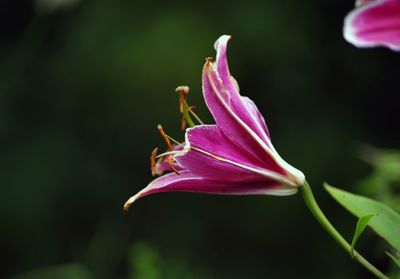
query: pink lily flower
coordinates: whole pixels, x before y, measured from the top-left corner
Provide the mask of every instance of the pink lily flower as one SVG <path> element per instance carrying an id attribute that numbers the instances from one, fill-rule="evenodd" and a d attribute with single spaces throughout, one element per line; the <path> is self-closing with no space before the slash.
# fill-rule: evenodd
<path id="1" fill-rule="evenodd" d="M 186 129 L 185 142 L 181 147 L 166 153 L 170 160 L 173 160 L 174 172 L 165 174 L 154 180 L 146 187 L 128 200 L 123 208 L 127 209 L 137 199 L 150 194 L 173 191 L 183 191 L 230 195 L 290 195 L 296 193 L 298 187 L 304 183 L 305 179 L 304 174 L 287 163 L 281 158 L 271 143 L 270 135 L 263 117 L 253 102 L 247 97 L 241 96 L 236 82 L 230 74 L 226 55 L 227 45 L 230 36 L 223 35 L 216 41 L 215 46 L 217 53 L 215 64 L 208 58 L 203 68 L 202 81 L 203 94 L 207 105 L 215 120 L 216 124 L 208 125 L 199 125 Z M 166 170 L 165 159 L 155 165 L 157 170 Z"/>
<path id="2" fill-rule="evenodd" d="M 384 46 L 396 51 L 400 51 L 400 0 L 356 0 L 356 8 L 346 16 L 344 24 L 344 38 L 350 43 L 358 47 L 369 47 Z"/>

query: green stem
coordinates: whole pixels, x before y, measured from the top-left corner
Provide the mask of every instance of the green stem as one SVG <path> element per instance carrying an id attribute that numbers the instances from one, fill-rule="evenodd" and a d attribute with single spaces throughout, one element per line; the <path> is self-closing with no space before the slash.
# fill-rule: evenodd
<path id="1" fill-rule="evenodd" d="M 320 208 L 316 201 L 312 191 L 308 183 L 306 181 L 301 187 L 300 185 L 300 190 L 306 204 L 313 215 L 326 231 L 331 235 L 333 239 L 335 239 L 342 248 L 352 256 L 351 246 L 334 227 L 326 217 Z M 353 258 L 372 273 L 378 278 L 385 279 L 389 278 L 381 272 L 376 268 L 357 252 L 358 251 L 353 250 L 354 256 Z"/>

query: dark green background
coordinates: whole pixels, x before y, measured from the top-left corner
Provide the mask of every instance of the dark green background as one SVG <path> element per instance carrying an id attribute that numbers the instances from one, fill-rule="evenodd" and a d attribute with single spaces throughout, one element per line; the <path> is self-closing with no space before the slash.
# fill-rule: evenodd
<path id="1" fill-rule="evenodd" d="M 164 147 L 155 127 L 161 122 L 169 134 L 183 140 L 175 86 L 186 85 L 191 87 L 190 102 L 207 122 L 213 122 L 201 97 L 201 71 L 205 57 L 214 56 L 213 42 L 222 34 L 232 35 L 229 53 L 231 71 L 240 84 L 241 92 L 254 100 L 266 118 L 275 147 L 286 160 L 305 173 L 326 213 L 347 238 L 351 238 L 356 220 L 331 200 L 322 188 L 322 181 L 350 190 L 371 171 L 369 166 L 357 158 L 361 142 L 383 147 L 400 148 L 399 110 L 400 92 L 399 74 L 400 54 L 384 49 L 356 49 L 342 39 L 342 24 L 345 14 L 354 6 L 352 1 L 177 1 L 83 1 L 69 10 L 37 13 L 29 1 L 3 0 L 0 5 L 0 251 L 0 278 L 10 277 L 36 269 L 71 263 L 77 263 L 67 278 L 370 278 L 369 274 L 348 256 L 322 229 L 310 215 L 299 195 L 288 197 L 233 197 L 180 193 L 159 194 L 139 200 L 127 214 L 121 210 L 125 200 L 150 182 L 149 155 L 154 146 Z M 389 269 L 384 246 L 370 231 L 359 243 L 361 251 L 385 272 Z M 62 278 L 54 275 L 42 275 L 41 278 Z M 35 278 L 29 274 L 22 278 Z"/>

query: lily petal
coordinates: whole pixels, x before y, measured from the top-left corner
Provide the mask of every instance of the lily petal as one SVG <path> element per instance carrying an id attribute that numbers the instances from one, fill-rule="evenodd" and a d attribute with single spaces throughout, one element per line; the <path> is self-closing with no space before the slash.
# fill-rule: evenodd
<path id="1" fill-rule="evenodd" d="M 267 160 L 271 159 L 277 162 L 293 179 L 300 186 L 304 181 L 304 174 L 290 165 L 282 159 L 278 153 L 276 152 L 268 138 L 266 142 L 259 137 L 256 132 L 249 127 L 235 112 L 228 102 L 230 101 L 230 93 L 225 89 L 219 76 L 213 64 L 209 61 L 207 61 L 203 69 L 203 94 L 207 105 L 221 131 L 233 142 L 254 157 L 258 157 L 262 160 Z M 247 113 L 250 114 L 248 108 L 250 107 L 254 110 L 258 110 L 248 102 L 247 105 Z"/>
<path id="2" fill-rule="evenodd" d="M 358 47 L 368 47 L 385 46 L 395 51 L 400 51 L 400 0 L 385 0 L 365 1 L 365 0 L 361 2 L 361 6 L 355 9 L 346 16 L 344 26 L 344 36 L 347 41 Z"/>
<path id="3" fill-rule="evenodd" d="M 262 179 L 269 180 L 275 180 L 290 187 L 294 183 L 288 179 L 287 174 L 275 161 L 271 159 L 262 161 L 259 157 L 255 158 L 242 149 L 227 138 L 217 125 L 201 125 L 187 130 L 186 137 L 186 145 L 183 152 L 179 155 L 175 156 L 175 160 L 182 169 L 189 170 L 191 173 L 209 178 L 228 181 L 253 181 Z"/>
<path id="4" fill-rule="evenodd" d="M 227 94 L 226 103 L 235 114 L 248 126 L 268 145 L 270 145 L 269 133 L 266 125 L 264 120 L 260 121 L 259 117 L 254 117 L 253 114 L 249 114 L 248 108 L 247 104 L 249 99 L 248 98 L 244 99 L 239 93 L 239 89 L 236 81 L 231 75 L 229 69 L 227 58 L 227 44 L 231 37 L 227 35 L 223 35 L 216 41 L 214 46 L 217 52 L 217 55 L 215 65 L 218 75 L 222 82 L 222 85 L 225 90 Z M 256 113 L 261 115 L 258 111 L 254 104 L 254 106 Z"/>
<path id="5" fill-rule="evenodd" d="M 276 187 L 276 183 L 261 181 L 256 181 L 249 183 L 239 183 L 223 181 L 213 180 L 194 175 L 187 171 L 182 171 L 180 175 L 174 173 L 170 173 L 153 180 L 149 185 L 132 197 L 125 203 L 124 208 L 126 210 L 138 199 L 147 195 L 157 193 L 174 191 L 197 192 L 212 194 L 231 195 L 263 195 L 261 194 L 270 195 L 290 195 L 297 192 L 297 188 L 287 189 L 282 189 Z"/>
<path id="6" fill-rule="evenodd" d="M 234 142 L 256 156 L 259 154 L 264 154 L 269 152 L 269 146 L 236 114 L 231 105 L 231 94 L 225 89 L 219 76 L 213 64 L 209 61 L 207 61 L 203 69 L 203 94 L 207 105 L 217 124 L 228 138 L 229 138 Z"/>
<path id="7" fill-rule="evenodd" d="M 247 110 L 247 111 L 251 117 L 263 131 L 268 137 L 270 140 L 270 135 L 264 118 L 253 101 L 249 98 L 245 96 L 241 96 L 242 101 Z M 272 143 L 270 147 L 273 148 Z"/>

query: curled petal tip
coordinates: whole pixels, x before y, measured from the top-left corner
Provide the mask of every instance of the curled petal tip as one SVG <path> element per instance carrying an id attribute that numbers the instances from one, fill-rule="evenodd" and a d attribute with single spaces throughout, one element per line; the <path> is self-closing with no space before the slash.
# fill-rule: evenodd
<path id="1" fill-rule="evenodd" d="M 140 194 L 141 192 L 138 193 L 128 199 L 125 203 L 123 207 L 124 212 L 125 211 L 128 211 L 131 205 L 139 198 L 140 198 Z"/>
<path id="2" fill-rule="evenodd" d="M 127 212 L 128 211 L 130 206 L 133 202 L 132 200 L 131 202 L 131 198 L 126 202 L 125 203 L 123 207 L 123 210 Z"/>
<path id="3" fill-rule="evenodd" d="M 231 37 L 230 35 L 223 35 L 219 37 L 216 41 L 214 45 L 215 50 L 217 50 L 217 52 L 220 45 L 226 46 L 228 41 L 232 38 Z"/>

